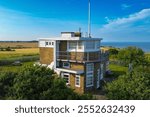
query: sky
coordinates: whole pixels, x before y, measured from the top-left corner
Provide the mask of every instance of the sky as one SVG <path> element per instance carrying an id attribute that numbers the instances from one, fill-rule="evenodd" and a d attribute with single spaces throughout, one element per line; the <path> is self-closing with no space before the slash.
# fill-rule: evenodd
<path id="1" fill-rule="evenodd" d="M 60 36 L 60 32 L 67 32 L 78 31 L 80 27 L 83 35 L 86 35 L 88 30 L 88 0 L 0 0 L 0 41 L 27 41 L 36 40 L 39 38 L 46 37 L 44 38 Z M 91 32 L 93 37 L 103 38 L 103 42 L 150 42 L 150 0 L 91 0 Z"/>

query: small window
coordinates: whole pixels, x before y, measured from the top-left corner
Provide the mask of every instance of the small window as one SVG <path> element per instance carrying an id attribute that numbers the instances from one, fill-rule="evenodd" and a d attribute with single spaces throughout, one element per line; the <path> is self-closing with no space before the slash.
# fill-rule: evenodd
<path id="1" fill-rule="evenodd" d="M 70 63 L 68 62 L 64 62 L 63 64 L 63 68 L 70 68 Z"/>
<path id="2" fill-rule="evenodd" d="M 52 42 L 52 45 L 54 45 L 54 42 Z"/>
<path id="3" fill-rule="evenodd" d="M 75 80 L 75 85 L 76 87 L 80 87 L 80 75 L 76 75 Z"/>
<path id="4" fill-rule="evenodd" d="M 51 42 L 49 42 L 49 45 L 51 45 Z"/>
<path id="5" fill-rule="evenodd" d="M 48 42 L 45 42 L 45 45 L 48 45 Z"/>
<path id="6" fill-rule="evenodd" d="M 66 84 L 70 84 L 70 75 L 68 73 L 64 73 L 63 76 L 63 77 L 65 80 Z"/>

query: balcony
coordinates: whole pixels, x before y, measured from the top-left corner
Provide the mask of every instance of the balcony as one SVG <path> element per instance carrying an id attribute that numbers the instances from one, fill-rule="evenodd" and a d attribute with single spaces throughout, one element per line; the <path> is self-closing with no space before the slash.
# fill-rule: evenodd
<path id="1" fill-rule="evenodd" d="M 101 54 L 100 51 L 96 52 L 68 52 L 60 51 L 56 53 L 57 57 L 56 55 L 57 60 L 66 61 L 82 62 L 97 62 L 101 60 L 100 57 Z"/>

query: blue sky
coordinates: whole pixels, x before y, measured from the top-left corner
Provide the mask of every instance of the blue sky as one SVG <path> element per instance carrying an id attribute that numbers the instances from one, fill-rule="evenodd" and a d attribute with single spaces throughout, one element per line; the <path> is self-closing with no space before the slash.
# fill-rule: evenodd
<path id="1" fill-rule="evenodd" d="M 78 31 L 80 26 L 84 35 L 85 35 L 87 31 L 87 18 L 88 0 L 0 0 L 0 40 L 4 41 L 5 40 L 18 40 L 22 41 L 27 40 L 35 40 L 42 37 L 51 37 L 60 36 L 60 32 L 65 31 Z M 122 42 L 126 41 L 137 42 L 145 41 L 146 42 L 150 41 L 150 0 L 91 0 L 92 30 L 92 37 L 102 37 L 104 41 L 110 41 L 108 42 L 117 41 Z"/>

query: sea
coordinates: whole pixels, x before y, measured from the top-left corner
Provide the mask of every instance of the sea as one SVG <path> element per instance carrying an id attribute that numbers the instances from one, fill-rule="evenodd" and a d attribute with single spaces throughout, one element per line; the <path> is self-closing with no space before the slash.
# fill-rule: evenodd
<path id="1" fill-rule="evenodd" d="M 130 46 L 135 46 L 142 49 L 144 52 L 150 52 L 150 42 L 103 42 L 102 41 L 101 46 L 107 46 L 119 48 L 124 48 Z"/>

